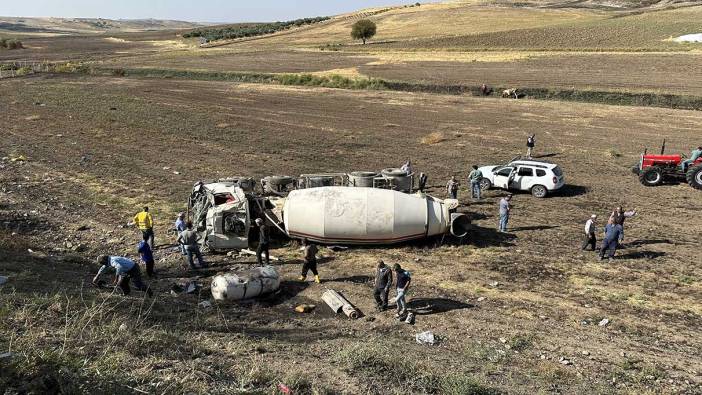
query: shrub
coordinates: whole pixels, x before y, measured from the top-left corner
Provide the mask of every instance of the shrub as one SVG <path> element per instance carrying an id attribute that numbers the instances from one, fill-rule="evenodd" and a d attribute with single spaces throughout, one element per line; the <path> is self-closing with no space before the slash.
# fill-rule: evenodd
<path id="1" fill-rule="evenodd" d="M 366 45 L 366 40 L 372 38 L 376 34 L 377 28 L 375 23 L 367 19 L 363 19 L 354 23 L 352 27 L 351 36 L 354 39 L 358 39 L 362 40 L 363 44 Z"/>
<path id="2" fill-rule="evenodd" d="M 18 40 L 14 39 L 3 39 L 2 42 L 4 48 L 11 50 L 18 49 L 22 49 L 24 48 L 22 43 Z"/>
<path id="3" fill-rule="evenodd" d="M 20 68 L 16 70 L 16 75 L 20 76 L 29 74 L 33 73 L 33 69 L 32 68 L 28 66 L 23 66 L 25 67 L 20 67 Z"/>
<path id="4" fill-rule="evenodd" d="M 437 144 L 446 140 L 447 139 L 443 133 L 441 132 L 433 132 L 428 135 L 425 136 L 421 139 L 421 143 L 424 144 L 430 145 Z"/>

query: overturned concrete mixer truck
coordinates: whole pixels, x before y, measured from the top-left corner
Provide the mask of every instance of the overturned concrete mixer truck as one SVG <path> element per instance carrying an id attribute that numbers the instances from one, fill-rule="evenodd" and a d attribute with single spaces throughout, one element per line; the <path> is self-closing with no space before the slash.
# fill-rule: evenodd
<path id="1" fill-rule="evenodd" d="M 262 192 L 256 191 L 258 184 L 251 178 L 237 177 L 208 183 L 198 182 L 193 188 L 189 202 L 189 216 L 201 234 L 201 243 L 212 250 L 244 249 L 249 247 L 255 236 L 255 218 L 261 218 L 282 237 L 305 239 L 323 244 L 360 245 L 378 245 L 398 243 L 448 234 L 461 239 L 467 236 L 470 224 L 468 216 L 456 212 L 458 201 L 451 199 L 442 200 L 420 192 L 412 193 L 412 181 L 387 179 L 391 177 L 412 177 L 388 171 L 378 174 L 367 172 L 349 173 L 327 173 L 320 175 L 303 175 L 296 179 L 289 177 L 268 177 L 261 182 Z"/>

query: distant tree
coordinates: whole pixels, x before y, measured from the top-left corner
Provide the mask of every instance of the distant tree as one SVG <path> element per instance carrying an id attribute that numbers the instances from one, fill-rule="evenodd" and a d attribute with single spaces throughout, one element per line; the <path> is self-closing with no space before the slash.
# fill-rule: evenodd
<path id="1" fill-rule="evenodd" d="M 366 44 L 366 40 L 369 39 L 375 35 L 377 28 L 375 23 L 367 19 L 363 19 L 354 23 L 352 27 L 351 36 L 354 39 L 358 39 L 362 40 L 364 45 Z"/>

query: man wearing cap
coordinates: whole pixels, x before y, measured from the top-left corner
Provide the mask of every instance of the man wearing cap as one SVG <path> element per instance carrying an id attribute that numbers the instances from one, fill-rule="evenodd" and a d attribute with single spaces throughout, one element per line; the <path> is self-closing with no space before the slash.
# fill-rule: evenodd
<path id="1" fill-rule="evenodd" d="M 256 253 L 257 259 L 259 265 L 263 266 L 263 261 L 262 256 L 265 252 L 265 258 L 266 265 L 270 265 L 269 246 L 270 240 L 270 236 L 268 228 L 264 223 L 264 221 L 260 218 L 256 218 L 255 222 L 259 228 L 259 241 Z"/>
<path id="2" fill-rule="evenodd" d="M 143 282 L 139 267 L 135 262 L 125 257 L 100 255 L 97 260 L 100 268 L 93 280 L 93 284 L 98 285 L 98 281 L 101 275 L 106 271 L 111 269 L 115 270 L 115 278 L 112 284 L 121 288 L 125 296 L 130 294 L 131 290 L 129 285 L 131 280 L 135 287 L 141 291 L 146 292 L 150 298 L 152 295 L 152 290 Z"/>
<path id="3" fill-rule="evenodd" d="M 585 237 L 584 241 L 582 245 L 582 250 L 587 250 L 587 246 L 591 246 L 591 251 L 595 251 L 597 242 L 596 237 L 596 225 L 597 215 L 593 214 L 587 221 L 585 225 Z"/>

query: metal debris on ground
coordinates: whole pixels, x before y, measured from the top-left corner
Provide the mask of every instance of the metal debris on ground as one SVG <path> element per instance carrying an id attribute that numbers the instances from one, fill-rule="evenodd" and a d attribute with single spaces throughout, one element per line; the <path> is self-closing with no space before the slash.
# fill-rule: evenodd
<path id="1" fill-rule="evenodd" d="M 185 284 L 184 289 L 185 287 L 185 293 L 190 294 L 194 293 L 197 290 L 198 286 L 197 282 L 195 281 L 190 281 L 190 282 Z"/>
<path id="2" fill-rule="evenodd" d="M 432 331 L 427 331 L 417 334 L 416 333 L 415 339 L 418 344 L 429 345 L 433 345 L 437 344 L 438 340 L 435 336 Z"/>
<path id="3" fill-rule="evenodd" d="M 348 300 L 344 298 L 341 294 L 334 290 L 327 290 L 322 296 L 322 300 L 336 313 L 342 312 L 348 317 L 352 319 L 356 319 L 360 317 L 360 313 Z"/>
<path id="4" fill-rule="evenodd" d="M 212 307 L 212 303 L 209 301 L 206 300 L 199 303 L 198 306 L 202 308 L 207 309 Z"/>
<path id="5" fill-rule="evenodd" d="M 605 318 L 601 320 L 598 325 L 601 327 L 604 327 L 608 325 L 610 321 L 609 319 Z"/>
<path id="6" fill-rule="evenodd" d="M 312 311 L 316 308 L 316 305 L 310 304 L 300 304 L 302 305 L 298 305 L 295 309 L 296 312 L 301 313 L 308 313 Z"/>
<path id="7" fill-rule="evenodd" d="M 410 312 L 411 313 L 408 313 L 406 318 L 404 322 L 411 325 L 414 325 L 415 321 L 415 314 Z"/>

